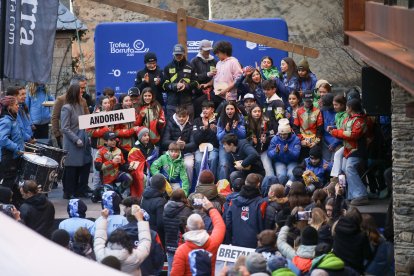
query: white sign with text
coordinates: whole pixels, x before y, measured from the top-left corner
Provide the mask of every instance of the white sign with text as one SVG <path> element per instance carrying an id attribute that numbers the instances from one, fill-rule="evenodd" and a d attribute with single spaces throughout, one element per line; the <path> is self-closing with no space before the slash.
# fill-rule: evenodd
<path id="1" fill-rule="evenodd" d="M 102 112 L 79 116 L 79 129 L 84 129 L 93 128 L 110 125 L 120 124 L 124 123 L 133 122 L 136 120 L 135 115 L 135 108 L 130 108 L 128 109 L 123 109 L 114 111 L 106 112 Z"/>

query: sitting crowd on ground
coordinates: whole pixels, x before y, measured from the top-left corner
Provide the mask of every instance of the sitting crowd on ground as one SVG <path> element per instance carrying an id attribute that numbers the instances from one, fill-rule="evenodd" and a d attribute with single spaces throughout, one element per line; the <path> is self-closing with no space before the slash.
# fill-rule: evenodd
<path id="1" fill-rule="evenodd" d="M 173 60 L 161 71 L 155 53 L 147 53 L 144 58 L 145 67 L 137 73 L 134 85 L 126 94 L 117 95 L 109 86 L 95 105 L 85 90 L 86 78 L 75 75 L 66 93 L 56 99 L 52 114 L 41 108 L 42 101 L 53 99 L 43 84 L 30 84 L 27 97 L 25 87 L 8 87 L 5 97 L 1 98 L 0 133 L 1 162 L 0 167 L 2 210 L 40 234 L 85 257 L 111 266 L 133 275 L 160 275 L 167 260 L 169 275 L 214 275 L 218 247 L 223 244 L 256 249 L 256 253 L 240 257 L 234 266 L 225 266 L 221 275 L 389 275 L 393 274 L 392 229 L 379 230 L 372 215 L 360 213 L 356 206 L 369 204 L 369 198 L 386 198 L 391 190 L 390 118 L 386 116 L 368 116 L 364 111 L 359 90 L 355 87 L 344 92 L 336 92 L 328 81 L 316 78 L 305 58 L 297 64 L 289 57 L 282 59 L 279 72 L 269 56 L 263 57 L 259 67 L 242 66 L 232 54 L 232 45 L 225 41 L 216 42 L 213 49 L 210 41 L 202 40 L 198 55 L 188 63 L 183 45 L 178 44 L 173 47 Z M 35 144 L 37 139 L 47 138 L 49 121 L 58 146 L 67 151 L 63 180 L 63 198 L 68 200 L 68 218 L 60 223 L 58 230 L 53 231 L 55 208 L 33 180 L 17 181 L 26 143 Z M 79 129 L 78 117 L 83 114 L 135 108 L 135 121 L 89 129 Z M 102 204 L 101 216 L 95 220 L 86 219 L 87 206 L 81 198 L 89 198 Z M 90 190 L 88 181 L 91 166 L 94 171 Z M 218 61 L 209 53 L 212 49 Z"/>

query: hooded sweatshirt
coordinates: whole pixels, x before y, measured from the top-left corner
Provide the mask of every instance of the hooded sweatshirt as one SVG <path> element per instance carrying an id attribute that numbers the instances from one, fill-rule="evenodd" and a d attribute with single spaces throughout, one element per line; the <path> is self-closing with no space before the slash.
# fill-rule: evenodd
<path id="1" fill-rule="evenodd" d="M 20 208 L 20 214 L 22 219 L 27 226 L 45 237 L 49 238 L 51 234 L 54 222 L 55 210 L 54 205 L 48 200 L 44 194 L 38 193 L 29 198 L 26 199 Z"/>
<path id="2" fill-rule="evenodd" d="M 180 232 L 184 232 L 187 219 L 192 213 L 191 209 L 186 205 L 183 202 L 169 201 L 164 208 L 163 218 L 165 235 L 165 244 L 167 252 L 174 253 L 178 247 L 180 242 Z"/>

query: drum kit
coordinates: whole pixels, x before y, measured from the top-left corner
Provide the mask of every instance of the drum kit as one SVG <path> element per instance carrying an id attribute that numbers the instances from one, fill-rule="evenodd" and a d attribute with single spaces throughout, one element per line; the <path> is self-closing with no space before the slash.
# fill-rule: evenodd
<path id="1" fill-rule="evenodd" d="M 44 144 L 39 142 L 35 144 L 25 143 L 25 152 L 23 155 L 21 168 L 19 176 L 19 181 L 30 180 L 35 180 L 41 188 L 41 192 L 46 193 L 50 192 L 53 184 L 62 181 L 64 169 L 64 163 L 67 151 Z"/>

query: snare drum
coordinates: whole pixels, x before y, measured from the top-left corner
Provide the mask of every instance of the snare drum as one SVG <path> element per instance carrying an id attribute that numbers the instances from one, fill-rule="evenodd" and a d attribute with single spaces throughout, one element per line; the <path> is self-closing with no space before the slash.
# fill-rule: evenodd
<path id="1" fill-rule="evenodd" d="M 40 148 L 42 153 L 42 155 L 46 156 L 54 160 L 58 163 L 58 170 L 57 181 L 61 181 L 63 176 L 64 168 L 64 164 L 65 158 L 67 154 L 67 151 L 57 148 L 46 145 L 45 144 L 37 143 L 36 146 Z"/>
<path id="2" fill-rule="evenodd" d="M 56 180 L 57 176 L 58 163 L 54 160 L 50 158 L 45 156 L 41 156 L 33 154 L 24 154 L 22 160 L 21 168 L 19 176 L 19 181 L 30 180 L 34 180 L 37 184 L 41 186 L 41 191 L 45 193 L 49 192 L 54 181 Z"/>

